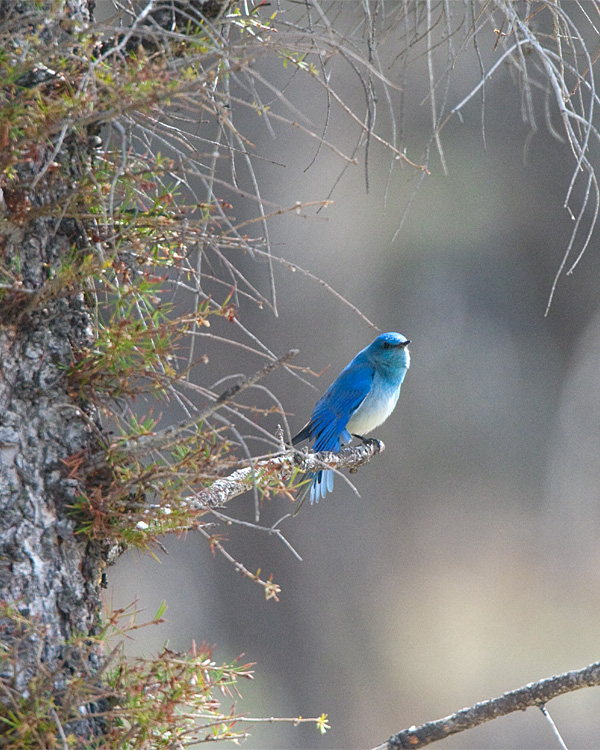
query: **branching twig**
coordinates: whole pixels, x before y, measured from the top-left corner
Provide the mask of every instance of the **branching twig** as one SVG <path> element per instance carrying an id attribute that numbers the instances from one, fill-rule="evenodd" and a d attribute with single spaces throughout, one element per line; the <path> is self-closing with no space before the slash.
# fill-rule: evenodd
<path id="1" fill-rule="evenodd" d="M 449 736 L 475 727 L 486 722 L 519 710 L 523 711 L 530 707 L 539 707 L 556 697 L 582 688 L 600 685 L 600 661 L 579 670 L 574 670 L 529 684 L 496 698 L 481 702 L 438 720 L 429 722 L 417 727 L 411 727 L 392 736 L 384 743 L 378 746 L 373 750 L 397 750 L 401 748 L 418 748 L 443 739 Z"/>
<path id="2" fill-rule="evenodd" d="M 267 580 L 262 579 L 259 574 L 260 570 L 255 573 L 253 573 L 229 553 L 215 536 L 211 536 L 201 525 L 197 527 L 198 532 L 210 542 L 212 548 L 220 552 L 234 567 L 242 576 L 248 578 L 264 588 L 265 594 L 267 600 L 272 599 L 279 602 L 278 595 L 281 590 L 278 584 L 274 583 L 271 578 Z"/>
<path id="3" fill-rule="evenodd" d="M 279 367 L 286 364 L 300 352 L 296 349 L 291 349 L 283 356 L 267 364 L 260 370 L 250 377 L 243 379 L 219 395 L 214 402 L 188 419 L 173 425 L 156 433 L 136 436 L 123 443 L 118 444 L 118 451 L 131 456 L 139 455 L 153 449 L 165 449 L 174 444 L 185 431 L 192 428 L 212 415 L 223 406 Z M 92 457 L 87 467 L 94 470 L 106 464 L 106 454 L 100 452 Z"/>
<path id="4" fill-rule="evenodd" d="M 270 527 L 267 527 L 240 519 L 230 517 L 212 509 L 212 513 L 216 518 L 229 524 L 234 524 L 242 526 L 267 533 L 278 537 L 296 558 L 300 562 L 302 562 L 302 558 L 295 548 L 289 542 L 277 526 L 282 520 L 292 516 L 292 514 L 286 514 Z"/>

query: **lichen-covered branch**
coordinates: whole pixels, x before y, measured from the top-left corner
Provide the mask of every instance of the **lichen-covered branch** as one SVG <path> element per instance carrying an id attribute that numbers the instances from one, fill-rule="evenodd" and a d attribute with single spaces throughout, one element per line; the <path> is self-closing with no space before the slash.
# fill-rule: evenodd
<path id="1" fill-rule="evenodd" d="M 574 670 L 531 683 L 496 698 L 481 702 L 438 720 L 428 722 L 418 727 L 414 726 L 394 734 L 384 743 L 378 746 L 373 750 L 397 750 L 401 748 L 419 748 L 446 738 L 451 735 L 470 729 L 497 718 L 516 711 L 523 711 L 530 707 L 539 707 L 556 697 L 582 688 L 600 685 L 600 661 L 579 670 Z"/>
<path id="2" fill-rule="evenodd" d="M 325 451 L 316 453 L 292 451 L 257 461 L 254 465 L 242 468 L 225 477 L 214 482 L 207 488 L 201 491 L 194 497 L 187 500 L 194 509 L 209 507 L 220 507 L 226 504 L 233 498 L 250 490 L 258 483 L 261 476 L 287 481 L 296 473 L 305 473 L 325 468 L 336 469 L 348 468 L 354 470 L 371 460 L 371 458 L 385 449 L 384 442 L 374 439 L 369 439 L 357 446 L 350 446 L 342 448 L 339 453 Z"/>

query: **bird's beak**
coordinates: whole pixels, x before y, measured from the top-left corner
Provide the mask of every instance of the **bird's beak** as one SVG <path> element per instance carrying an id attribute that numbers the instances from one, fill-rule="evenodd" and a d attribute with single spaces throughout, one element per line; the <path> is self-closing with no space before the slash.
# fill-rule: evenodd
<path id="1" fill-rule="evenodd" d="M 406 347 L 408 344 L 412 343 L 411 340 L 407 340 L 406 342 L 401 342 L 403 343 L 399 344 L 399 347 L 402 348 Z"/>

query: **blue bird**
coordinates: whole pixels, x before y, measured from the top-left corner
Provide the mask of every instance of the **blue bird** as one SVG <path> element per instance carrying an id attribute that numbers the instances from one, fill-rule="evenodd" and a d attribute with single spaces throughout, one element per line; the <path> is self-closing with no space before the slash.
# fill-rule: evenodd
<path id="1" fill-rule="evenodd" d="M 380 425 L 389 417 L 396 405 L 404 378 L 410 365 L 410 355 L 407 346 L 411 342 L 400 333 L 388 332 L 380 335 L 367 347 L 354 357 L 315 405 L 310 421 L 292 439 L 293 446 L 307 439 L 314 440 L 313 450 L 338 452 L 342 446 L 350 443 L 353 436 L 360 438 Z M 309 490 L 311 504 L 333 490 L 334 470 L 324 470 L 307 475 L 312 478 Z M 306 496 L 304 492 L 296 512 L 299 510 Z"/>

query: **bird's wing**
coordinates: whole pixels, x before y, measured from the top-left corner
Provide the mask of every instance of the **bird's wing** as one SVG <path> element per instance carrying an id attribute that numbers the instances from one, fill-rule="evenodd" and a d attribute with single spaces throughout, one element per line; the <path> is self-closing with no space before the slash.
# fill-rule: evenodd
<path id="1" fill-rule="evenodd" d="M 298 434 L 302 435 L 307 432 L 315 439 L 314 450 L 339 450 L 342 437 L 350 418 L 360 406 L 371 390 L 374 374 L 372 368 L 366 364 L 351 363 L 339 376 L 316 405 L 309 424 Z"/>
<path id="2" fill-rule="evenodd" d="M 295 445 L 311 437 L 311 422 L 309 421 L 292 439 L 292 445 Z"/>
<path id="3" fill-rule="evenodd" d="M 292 440 L 293 444 L 309 438 L 314 439 L 313 451 L 339 451 L 342 442 L 350 442 L 351 437 L 347 430 L 348 421 L 365 400 L 373 387 L 374 371 L 370 365 L 355 358 L 340 374 L 316 405 L 310 421 Z M 322 498 L 333 489 L 334 472 L 330 470 L 320 470 L 307 475 L 313 478 L 309 486 L 300 497 L 300 502 L 295 514 L 300 508 L 308 494 L 312 503 Z"/>

